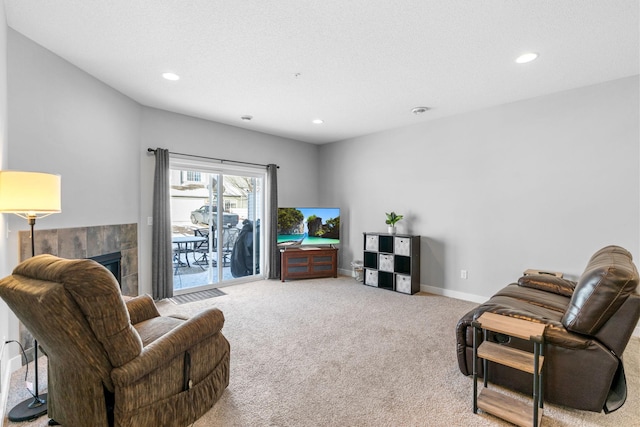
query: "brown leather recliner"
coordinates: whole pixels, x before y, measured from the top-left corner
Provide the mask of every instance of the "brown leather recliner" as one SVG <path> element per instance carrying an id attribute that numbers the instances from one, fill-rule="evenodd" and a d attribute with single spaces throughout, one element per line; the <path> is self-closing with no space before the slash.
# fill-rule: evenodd
<path id="1" fill-rule="evenodd" d="M 473 330 L 471 323 L 485 311 L 547 324 L 545 338 L 547 343 L 543 368 L 545 401 L 581 410 L 612 412 L 622 406 L 626 398 L 626 386 L 622 358 L 626 346 L 640 317 L 640 296 L 638 292 L 638 272 L 628 251 L 618 246 L 606 246 L 592 256 L 579 280 L 575 282 L 548 274 L 526 275 L 499 291 L 486 302 L 463 316 L 457 324 L 457 352 L 459 368 L 464 375 L 471 375 L 473 362 Z M 532 393 L 532 380 L 530 375 L 501 365 L 489 362 L 487 379 L 491 382 L 528 394 Z M 490 332 L 488 339 L 512 347 L 531 350 L 530 343 Z M 483 375 L 481 363 L 477 371 Z"/>
<path id="2" fill-rule="evenodd" d="M 229 383 L 229 344 L 221 332 L 225 318 L 219 309 L 207 309 L 188 319 L 160 315 L 150 296 L 140 296 L 125 302 L 114 277 L 105 267 L 92 260 L 67 260 L 48 255 L 40 255 L 18 264 L 12 275 L 0 280 L 0 296 L 37 340 L 48 356 L 48 416 L 64 426 L 88 427 L 125 426 L 185 426 L 193 422 L 212 407 Z"/>

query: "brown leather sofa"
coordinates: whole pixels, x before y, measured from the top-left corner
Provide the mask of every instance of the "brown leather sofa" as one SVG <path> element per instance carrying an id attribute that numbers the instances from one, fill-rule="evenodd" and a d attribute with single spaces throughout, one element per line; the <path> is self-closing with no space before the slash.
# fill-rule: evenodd
<path id="1" fill-rule="evenodd" d="M 37 340 L 48 356 L 48 415 L 63 426 L 92 427 L 185 426 L 192 423 L 212 407 L 229 384 L 229 344 L 221 332 L 225 318 L 220 310 L 209 308 L 188 319 L 160 315 L 150 296 L 136 297 L 125 302 L 115 278 L 105 267 L 92 260 L 68 260 L 49 255 L 40 255 L 18 264 L 12 275 L 0 280 L 0 296 Z"/>
<path id="2" fill-rule="evenodd" d="M 486 302 L 463 316 L 457 324 L 457 352 L 459 368 L 464 375 L 471 375 L 473 362 L 473 330 L 471 323 L 485 311 L 547 324 L 545 338 L 547 343 L 543 368 L 545 401 L 581 410 L 610 412 L 621 407 L 626 398 L 626 383 L 623 366 L 622 355 L 640 317 L 640 296 L 638 292 L 638 272 L 628 251 L 618 246 L 606 246 L 592 256 L 579 280 L 575 282 L 548 274 L 526 275 L 499 291 Z M 532 380 L 530 375 L 490 362 L 487 377 L 490 382 L 528 394 L 532 393 Z M 530 343 L 491 332 L 488 339 L 503 345 L 531 351 Z M 478 372 L 483 375 L 482 364 L 478 364 Z M 479 333 L 479 343 L 483 339 Z"/>

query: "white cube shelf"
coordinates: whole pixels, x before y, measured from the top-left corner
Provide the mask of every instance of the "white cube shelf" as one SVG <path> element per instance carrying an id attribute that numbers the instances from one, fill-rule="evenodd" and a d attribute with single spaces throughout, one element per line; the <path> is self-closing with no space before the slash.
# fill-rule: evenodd
<path id="1" fill-rule="evenodd" d="M 407 294 L 413 294 L 419 291 L 420 269 L 420 236 L 404 235 L 395 235 L 379 233 L 368 233 L 364 232 L 364 261 L 365 279 L 364 284 Z"/>

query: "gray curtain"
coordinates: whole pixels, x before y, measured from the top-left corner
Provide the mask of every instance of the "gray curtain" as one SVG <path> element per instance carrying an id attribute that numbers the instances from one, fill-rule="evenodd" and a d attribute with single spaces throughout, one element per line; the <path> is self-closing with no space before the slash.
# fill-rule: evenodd
<path id="1" fill-rule="evenodd" d="M 267 277 L 269 279 L 276 279 L 280 277 L 280 254 L 277 248 L 277 211 L 278 207 L 277 190 L 277 170 L 278 166 L 274 164 L 269 164 L 267 167 L 267 183 L 269 191 L 269 199 L 266 207 L 269 211 L 269 222 L 268 227 L 269 235 L 269 239 L 267 247 L 269 255 Z"/>
<path id="2" fill-rule="evenodd" d="M 155 151 L 155 158 L 156 162 L 154 178 L 153 205 L 152 246 L 152 296 L 154 300 L 173 297 L 172 239 L 170 209 L 170 183 L 169 150 L 158 148 Z"/>

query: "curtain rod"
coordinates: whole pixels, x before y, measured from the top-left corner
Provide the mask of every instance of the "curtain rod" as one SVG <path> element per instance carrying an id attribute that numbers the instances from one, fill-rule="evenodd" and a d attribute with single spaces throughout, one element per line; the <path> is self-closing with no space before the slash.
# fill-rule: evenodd
<path id="1" fill-rule="evenodd" d="M 204 156 L 196 155 L 181 153 L 173 152 L 169 152 L 169 154 L 191 157 L 218 161 L 222 163 L 227 162 L 243 164 L 266 167 L 268 165 L 256 163 L 240 161 L 226 159 L 216 158 Z M 148 148 L 148 152 L 153 152 L 155 155 L 156 149 Z M 279 169 L 278 165 L 275 166 Z"/>

